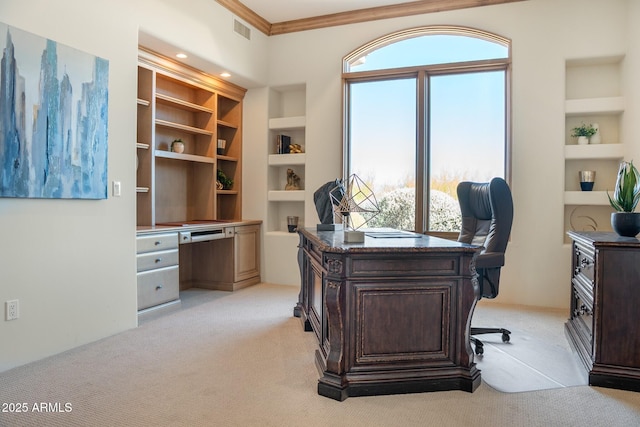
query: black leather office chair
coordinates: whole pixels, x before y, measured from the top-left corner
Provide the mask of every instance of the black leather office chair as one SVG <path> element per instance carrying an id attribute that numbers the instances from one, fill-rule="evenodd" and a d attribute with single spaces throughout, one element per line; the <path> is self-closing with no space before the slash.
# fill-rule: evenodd
<path id="1" fill-rule="evenodd" d="M 457 190 L 462 216 L 462 225 L 458 241 L 484 247 L 476 259 L 476 264 L 480 293 L 479 298 L 494 298 L 498 295 L 500 274 L 501 268 L 504 264 L 506 247 L 509 239 L 513 218 L 513 202 L 509 185 L 501 178 L 493 178 L 489 183 L 462 182 L 458 184 Z M 485 328 L 471 327 L 471 341 L 475 346 L 475 353 L 479 355 L 483 354 L 483 343 L 475 335 L 491 333 L 502 333 L 502 342 L 509 342 L 511 331 L 501 328 Z"/>

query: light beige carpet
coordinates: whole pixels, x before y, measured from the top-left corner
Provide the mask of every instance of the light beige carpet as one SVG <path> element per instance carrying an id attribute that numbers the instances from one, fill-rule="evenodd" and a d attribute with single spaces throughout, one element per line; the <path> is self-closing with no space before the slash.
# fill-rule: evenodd
<path id="1" fill-rule="evenodd" d="M 318 377 L 313 356 L 316 345 L 314 334 L 303 332 L 299 319 L 292 317 L 292 309 L 297 299 L 297 289 L 285 286 L 262 284 L 233 293 L 193 293 L 198 298 L 185 298 L 185 309 L 146 323 L 140 327 L 40 361 L 0 373 L 0 403 L 27 403 L 27 413 L 0 412 L 0 425 L 12 427 L 29 426 L 317 426 L 621 426 L 640 425 L 640 393 L 583 386 L 567 387 L 519 393 L 502 393 L 484 383 L 473 393 L 459 391 L 350 398 L 340 403 L 318 395 L 316 391 Z M 69 412 L 36 412 L 30 409 L 40 402 L 72 406 Z M 491 356 L 487 350 L 485 361 Z"/>

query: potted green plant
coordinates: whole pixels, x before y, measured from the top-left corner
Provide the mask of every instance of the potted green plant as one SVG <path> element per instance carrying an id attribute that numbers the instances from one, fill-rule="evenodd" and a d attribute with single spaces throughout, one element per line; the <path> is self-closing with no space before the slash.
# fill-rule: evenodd
<path id="1" fill-rule="evenodd" d="M 578 137 L 578 144 L 588 144 L 588 139 L 596 133 L 597 129 L 590 124 L 584 124 L 584 123 L 579 126 L 573 128 L 572 137 Z"/>
<path id="2" fill-rule="evenodd" d="M 640 213 L 634 211 L 640 199 L 640 175 L 637 169 L 633 164 L 633 161 L 627 162 L 623 161 L 620 165 L 617 177 L 615 189 L 612 197 L 607 193 L 610 204 L 616 211 L 611 214 L 611 222 L 613 230 L 621 236 L 632 237 L 636 236 L 640 231 Z"/>
<path id="3" fill-rule="evenodd" d="M 219 182 L 222 189 L 227 190 L 231 189 L 233 186 L 234 181 L 230 178 L 226 176 L 226 175 L 222 170 L 218 169 L 217 170 L 217 182 Z"/>

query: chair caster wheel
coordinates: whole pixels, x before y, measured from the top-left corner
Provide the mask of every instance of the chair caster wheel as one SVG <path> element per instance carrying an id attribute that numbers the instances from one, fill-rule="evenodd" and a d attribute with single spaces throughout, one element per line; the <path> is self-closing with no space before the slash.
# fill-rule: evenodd
<path id="1" fill-rule="evenodd" d="M 508 343 L 510 340 L 510 335 L 506 333 L 503 333 L 502 336 L 502 342 L 504 343 Z"/>
<path id="2" fill-rule="evenodd" d="M 475 354 L 478 355 L 483 355 L 484 351 L 483 345 L 480 345 L 476 344 L 475 349 Z"/>

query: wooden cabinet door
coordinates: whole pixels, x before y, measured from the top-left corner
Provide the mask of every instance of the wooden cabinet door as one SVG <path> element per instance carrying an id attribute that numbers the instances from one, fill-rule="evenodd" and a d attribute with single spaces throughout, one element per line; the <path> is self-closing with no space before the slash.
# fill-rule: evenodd
<path id="1" fill-rule="evenodd" d="M 234 242 L 234 281 L 237 282 L 259 276 L 260 272 L 260 260 L 259 251 L 260 241 L 260 225 L 251 225 L 249 226 L 243 226 L 235 227 Z"/>

